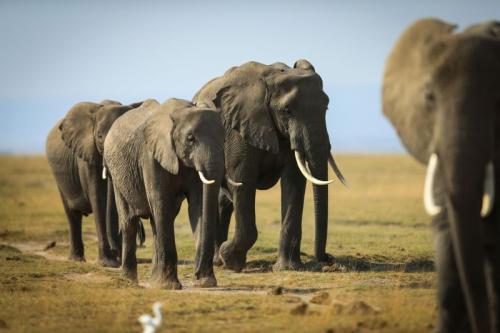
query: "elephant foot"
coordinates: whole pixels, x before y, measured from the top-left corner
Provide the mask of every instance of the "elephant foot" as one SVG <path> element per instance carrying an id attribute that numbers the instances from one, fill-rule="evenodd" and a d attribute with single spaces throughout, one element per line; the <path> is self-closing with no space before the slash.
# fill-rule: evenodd
<path id="1" fill-rule="evenodd" d="M 86 262 L 86 260 L 83 254 L 80 254 L 70 253 L 69 257 L 68 255 L 68 260 L 82 262 Z"/>
<path id="2" fill-rule="evenodd" d="M 305 267 L 303 263 L 299 260 L 284 259 L 278 259 L 278 260 L 273 266 L 273 270 L 274 272 L 285 271 L 301 271 L 305 269 Z"/>
<path id="3" fill-rule="evenodd" d="M 226 242 L 221 245 L 219 253 L 223 263 L 223 267 L 232 270 L 236 272 L 240 272 L 246 265 L 246 251 L 236 250 L 234 246 L 230 242 Z"/>
<path id="4" fill-rule="evenodd" d="M 214 255 L 213 261 L 213 265 L 216 266 L 223 266 L 224 263 L 223 262 L 218 250 L 217 250 Z"/>
<path id="5" fill-rule="evenodd" d="M 213 276 L 206 276 L 208 277 L 196 278 L 195 279 L 193 285 L 196 287 L 205 288 L 209 288 L 218 286 L 217 285 L 217 281 L 215 277 Z"/>
<path id="6" fill-rule="evenodd" d="M 98 260 L 98 261 L 101 266 L 106 267 L 112 268 L 116 268 L 120 267 L 121 263 L 114 257 L 103 257 Z"/>
<path id="7" fill-rule="evenodd" d="M 138 279 L 137 270 L 135 269 L 131 269 L 124 267 L 123 266 L 122 277 L 123 277 L 128 280 L 135 283 L 138 283 Z"/>
<path id="8" fill-rule="evenodd" d="M 179 281 L 177 276 L 177 272 L 176 265 L 169 265 L 158 263 L 156 263 L 153 268 L 150 280 L 151 285 L 157 288 L 171 290 L 182 290 L 182 285 Z"/>
<path id="9" fill-rule="evenodd" d="M 152 277 L 150 281 L 150 284 L 156 288 L 168 290 L 180 290 L 182 289 L 182 285 L 177 278 L 177 277 L 166 278 Z"/>

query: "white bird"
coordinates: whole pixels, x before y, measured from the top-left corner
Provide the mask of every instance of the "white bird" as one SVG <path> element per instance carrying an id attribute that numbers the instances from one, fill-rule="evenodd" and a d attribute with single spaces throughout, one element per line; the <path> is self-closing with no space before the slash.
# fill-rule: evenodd
<path id="1" fill-rule="evenodd" d="M 160 326 L 162 322 L 163 315 L 162 314 L 162 304 L 158 302 L 154 303 L 152 308 L 155 316 L 153 317 L 147 314 L 141 315 L 138 319 L 138 321 L 142 324 L 143 328 L 143 333 L 155 333 L 155 332 Z"/>

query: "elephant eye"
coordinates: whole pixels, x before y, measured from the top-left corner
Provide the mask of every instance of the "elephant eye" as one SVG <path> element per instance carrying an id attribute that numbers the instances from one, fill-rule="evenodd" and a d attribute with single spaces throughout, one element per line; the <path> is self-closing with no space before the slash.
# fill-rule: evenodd
<path id="1" fill-rule="evenodd" d="M 292 113 L 290 109 L 288 108 L 286 108 L 282 111 L 286 114 L 284 115 L 291 116 L 292 114 Z"/>
<path id="2" fill-rule="evenodd" d="M 194 136 L 191 134 L 190 133 L 187 137 L 187 140 L 189 143 L 193 143 L 195 140 Z"/>

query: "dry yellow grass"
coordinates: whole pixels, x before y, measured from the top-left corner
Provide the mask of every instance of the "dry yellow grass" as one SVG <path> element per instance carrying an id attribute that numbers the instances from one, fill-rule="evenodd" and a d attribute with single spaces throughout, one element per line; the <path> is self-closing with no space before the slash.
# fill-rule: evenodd
<path id="1" fill-rule="evenodd" d="M 105 331 L 136 332 L 142 330 L 136 319 L 140 314 L 151 311 L 150 307 L 155 300 L 163 302 L 166 316 L 161 332 L 224 331 L 351 332 L 377 331 L 386 332 L 430 332 L 435 319 L 435 275 L 432 269 L 433 254 L 431 228 L 422 208 L 421 195 L 424 169 L 408 157 L 387 156 L 340 155 L 337 160 L 349 181 L 349 189 L 335 183 L 330 188 L 330 220 L 328 251 L 336 257 L 338 264 L 329 272 L 314 271 L 270 273 L 270 267 L 276 258 L 280 225 L 279 200 L 279 185 L 269 191 L 259 192 L 257 198 L 258 241 L 250 253 L 248 268 L 241 274 L 216 268 L 219 288 L 210 291 L 190 288 L 194 246 L 184 206 L 176 222 L 176 235 L 180 260 L 179 277 L 185 288 L 181 291 L 166 291 L 133 285 L 121 279 L 119 270 L 99 268 L 95 263 L 96 239 L 92 216 L 83 220 L 87 263 L 75 263 L 64 260 L 68 252 L 67 225 L 56 187 L 44 157 L 0 157 L 0 244 L 0 323 L 0 327 L 13 332 L 101 332 Z M 314 268 L 311 258 L 314 229 L 310 185 L 306 197 L 303 222 L 303 260 Z M 144 248 L 139 249 L 138 258 L 150 259 L 152 245 L 148 240 Z M 147 283 L 150 263 L 140 264 L 139 279 Z M 311 298 L 326 291 L 328 297 L 320 304 L 310 302 Z M 57 241 L 54 248 L 43 251 L 44 246 L 51 241 Z M 271 295 L 278 286 L 283 288 L 283 295 Z"/>

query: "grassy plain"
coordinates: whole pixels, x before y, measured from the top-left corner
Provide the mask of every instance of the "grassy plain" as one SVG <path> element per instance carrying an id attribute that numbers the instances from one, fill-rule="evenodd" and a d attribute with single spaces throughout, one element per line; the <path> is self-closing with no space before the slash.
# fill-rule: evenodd
<path id="1" fill-rule="evenodd" d="M 84 237 L 87 263 L 76 263 L 65 260 L 68 253 L 67 224 L 56 186 L 44 157 L 0 157 L 0 332 L 138 332 L 142 330 L 137 320 L 140 314 L 151 312 L 151 306 L 156 300 L 164 304 L 165 321 L 159 332 L 196 332 L 231 331 L 250 332 L 432 332 L 436 315 L 432 236 L 431 227 L 422 207 L 421 198 L 424 169 L 406 156 L 339 155 L 338 162 L 349 182 L 349 188 L 344 188 L 337 182 L 330 186 L 328 252 L 335 256 L 336 264 L 320 268 L 311 258 L 314 231 L 311 186 L 307 189 L 303 221 L 302 259 L 310 270 L 303 272 L 272 272 L 271 267 L 276 258 L 280 225 L 279 184 L 269 191 L 257 192 L 257 218 L 259 238 L 249 255 L 248 267 L 240 274 L 217 268 L 218 288 L 206 290 L 193 288 L 191 284 L 194 246 L 187 218 L 185 203 L 176 223 L 176 238 L 180 262 L 179 277 L 184 287 L 183 291 L 167 291 L 131 284 L 121 278 L 119 269 L 105 269 L 95 265 L 96 239 L 92 215 L 84 219 Z M 144 248 L 139 249 L 138 257 L 145 260 L 139 266 L 139 279 L 142 284 L 149 278 L 152 237 L 148 237 Z M 46 246 L 55 241 L 55 246 Z"/>

